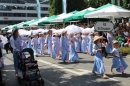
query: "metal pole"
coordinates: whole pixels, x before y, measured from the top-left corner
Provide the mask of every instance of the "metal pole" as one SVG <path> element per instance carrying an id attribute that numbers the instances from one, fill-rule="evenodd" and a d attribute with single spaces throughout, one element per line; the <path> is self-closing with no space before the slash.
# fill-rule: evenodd
<path id="1" fill-rule="evenodd" d="M 41 8 L 39 0 L 36 0 L 37 4 L 37 17 L 40 18 L 41 18 Z"/>
<path id="2" fill-rule="evenodd" d="M 26 22 L 27 20 L 27 5 L 26 7 Z"/>

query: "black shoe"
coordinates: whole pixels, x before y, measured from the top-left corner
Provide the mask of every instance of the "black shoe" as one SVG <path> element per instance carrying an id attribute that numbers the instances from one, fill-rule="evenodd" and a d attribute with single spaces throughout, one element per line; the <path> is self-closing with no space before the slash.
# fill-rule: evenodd
<path id="1" fill-rule="evenodd" d="M 4 86 L 6 84 L 4 82 L 0 82 L 0 86 Z"/>

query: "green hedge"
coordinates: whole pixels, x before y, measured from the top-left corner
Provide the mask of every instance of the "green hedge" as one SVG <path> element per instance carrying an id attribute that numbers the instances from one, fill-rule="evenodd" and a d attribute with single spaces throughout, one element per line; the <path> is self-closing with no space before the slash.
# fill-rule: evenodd
<path id="1" fill-rule="evenodd" d="M 123 47 L 119 48 L 120 53 L 123 54 L 130 54 L 130 47 Z"/>

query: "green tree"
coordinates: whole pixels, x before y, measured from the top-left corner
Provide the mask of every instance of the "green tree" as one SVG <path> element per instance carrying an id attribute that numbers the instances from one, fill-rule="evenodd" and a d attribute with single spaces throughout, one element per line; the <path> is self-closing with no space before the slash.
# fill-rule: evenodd
<path id="1" fill-rule="evenodd" d="M 127 9 L 130 9 L 130 6 L 127 5 L 130 4 L 130 0 L 123 0 L 123 7 Z"/>
<path id="2" fill-rule="evenodd" d="M 75 10 L 80 11 L 85 9 L 89 6 L 88 5 L 86 0 L 67 0 L 67 12 L 71 12 Z"/>
<path id="3" fill-rule="evenodd" d="M 49 13 L 50 17 L 52 15 L 57 15 L 62 13 L 62 0 L 49 0 L 49 5 L 50 5 L 49 9 Z"/>
<path id="4" fill-rule="evenodd" d="M 111 0 L 89 0 L 88 2 L 88 6 L 91 7 L 97 8 L 106 4 L 111 3 Z"/>
<path id="5" fill-rule="evenodd" d="M 67 0 L 67 13 L 77 10 L 80 11 L 88 7 L 87 2 L 87 0 Z M 55 15 L 53 14 L 57 15 L 62 13 L 62 0 L 49 0 L 50 7 L 49 8 L 49 15 Z"/>

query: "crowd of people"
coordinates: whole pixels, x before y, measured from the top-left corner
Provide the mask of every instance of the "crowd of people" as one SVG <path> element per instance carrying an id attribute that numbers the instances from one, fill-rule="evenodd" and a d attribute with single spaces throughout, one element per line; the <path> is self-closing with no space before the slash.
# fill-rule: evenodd
<path id="1" fill-rule="evenodd" d="M 106 32 L 101 32 L 87 33 L 81 32 L 83 33 L 78 32 L 76 33 L 67 34 L 67 31 L 65 29 L 61 34 L 57 33 L 53 33 L 53 31 L 49 29 L 47 33 L 43 33 L 33 34 L 30 36 L 20 36 L 18 30 L 19 29 L 14 29 L 12 33 L 5 36 L 8 38 L 8 42 L 4 47 L 8 55 L 8 50 L 10 49 L 13 54 L 15 71 L 15 76 L 18 76 L 18 74 L 20 71 L 18 67 L 18 64 L 19 60 L 17 57 L 17 52 L 20 51 L 25 48 L 31 48 L 34 50 L 34 54 L 37 58 L 39 54 L 40 54 L 44 56 L 45 52 L 45 49 L 47 49 L 48 55 L 54 59 L 58 59 L 64 61 L 62 62 L 66 62 L 66 60 L 68 60 L 72 62 L 78 62 L 79 58 L 78 53 L 82 53 L 86 54 L 86 53 L 92 56 L 94 56 L 94 65 L 92 71 L 93 74 L 96 74 L 96 72 L 102 74 L 102 78 L 107 78 L 109 77 L 105 74 L 105 70 L 103 62 L 103 57 L 106 57 L 107 59 L 107 55 L 110 54 L 113 56 L 111 70 L 111 74 L 114 74 L 112 70 L 114 68 L 116 68 L 117 72 L 122 72 L 123 76 L 125 76 L 124 70 L 126 69 L 128 65 L 126 64 L 121 55 L 118 49 L 120 47 L 126 47 L 130 46 L 130 25 L 127 21 L 126 24 L 118 24 L 120 25 L 115 24 L 115 29 L 112 30 L 114 31 Z M 0 44 L 1 49 L 0 58 L 1 67 L 4 67 L 4 63 L 2 51 L 2 44 Z M 80 27 L 84 28 L 84 26 L 82 24 Z M 92 25 L 89 27 L 93 27 L 93 23 Z M 24 52 L 22 55 L 23 55 L 24 58 Z M 1 40 L 0 43 L 2 43 Z M 38 50 L 39 47 L 39 52 Z"/>

